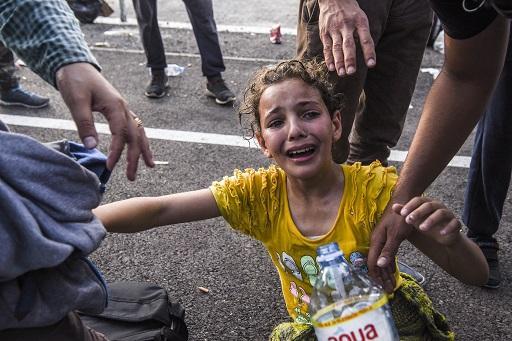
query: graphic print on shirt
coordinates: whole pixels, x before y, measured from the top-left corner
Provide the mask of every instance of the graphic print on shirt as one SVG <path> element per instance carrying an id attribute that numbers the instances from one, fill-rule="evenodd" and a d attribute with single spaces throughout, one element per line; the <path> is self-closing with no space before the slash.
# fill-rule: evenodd
<path id="1" fill-rule="evenodd" d="M 319 267 L 313 257 L 306 255 L 300 257 L 300 269 L 297 265 L 298 263 L 288 254 L 284 251 L 280 252 L 275 251 L 278 267 L 281 267 L 285 272 L 294 276 L 298 281 L 291 280 L 288 289 L 293 298 L 293 302 L 289 302 L 296 316 L 295 322 L 306 323 L 310 323 L 310 315 L 308 312 L 311 299 L 305 288 L 309 289 L 310 287 L 314 285 L 319 273 Z"/>
<path id="2" fill-rule="evenodd" d="M 301 273 L 298 267 L 291 256 L 290 256 L 285 252 L 283 250 L 282 255 L 282 262 L 285 266 L 286 269 L 290 270 L 291 274 L 301 281 L 303 280 L 302 277 Z"/>
<path id="3" fill-rule="evenodd" d="M 306 274 L 308 277 L 310 283 L 313 287 L 318 275 L 319 271 L 316 265 L 316 263 L 312 256 L 307 255 L 301 257 L 301 265 L 303 270 Z"/>
<path id="4" fill-rule="evenodd" d="M 307 295 L 304 289 L 296 284 L 295 282 L 291 281 L 290 284 L 290 289 L 289 287 L 290 292 L 294 298 L 294 306 L 295 304 L 294 310 L 297 315 L 294 322 L 302 323 L 306 323 L 310 322 L 310 315 L 308 312 L 309 307 L 310 299 L 309 295 Z"/>
<path id="5" fill-rule="evenodd" d="M 350 254 L 349 258 L 350 262 L 355 269 L 363 273 L 368 274 L 367 259 L 363 254 L 357 251 L 355 251 Z"/>
<path id="6" fill-rule="evenodd" d="M 276 257 L 279 263 L 279 264 L 283 270 L 287 270 L 286 269 L 283 263 L 282 262 L 278 252 L 276 252 Z"/>

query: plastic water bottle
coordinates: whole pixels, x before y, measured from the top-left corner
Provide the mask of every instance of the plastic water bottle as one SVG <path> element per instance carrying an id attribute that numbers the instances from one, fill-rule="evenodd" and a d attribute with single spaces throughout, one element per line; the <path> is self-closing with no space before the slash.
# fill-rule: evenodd
<path id="1" fill-rule="evenodd" d="M 184 72 L 185 68 L 185 67 L 175 64 L 168 64 L 166 70 L 166 72 L 167 76 L 174 77 L 181 75 Z"/>
<path id="2" fill-rule="evenodd" d="M 317 252 L 317 261 L 320 267 L 320 273 L 315 283 L 309 309 L 313 326 L 318 340 L 335 341 L 384 340 L 399 340 L 398 333 L 396 329 L 386 295 L 380 287 L 372 282 L 366 275 L 356 270 L 345 261 L 344 256 L 337 243 L 332 243 L 318 247 Z"/>

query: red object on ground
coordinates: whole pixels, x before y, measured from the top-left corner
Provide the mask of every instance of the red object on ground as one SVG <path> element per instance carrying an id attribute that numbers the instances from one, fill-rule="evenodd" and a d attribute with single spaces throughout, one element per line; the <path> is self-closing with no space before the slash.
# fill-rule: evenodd
<path id="1" fill-rule="evenodd" d="M 270 39 L 271 43 L 276 44 L 281 44 L 281 36 L 282 38 L 281 31 L 281 25 L 279 24 L 276 25 L 271 28 L 270 33 Z"/>

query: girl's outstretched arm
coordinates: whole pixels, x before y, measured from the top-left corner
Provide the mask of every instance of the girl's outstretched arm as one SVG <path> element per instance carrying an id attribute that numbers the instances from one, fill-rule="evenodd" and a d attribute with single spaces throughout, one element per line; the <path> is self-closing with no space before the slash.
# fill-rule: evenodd
<path id="1" fill-rule="evenodd" d="M 200 190 L 169 195 L 157 197 L 138 197 L 102 205 L 92 211 L 101 220 L 108 232 L 133 233 L 149 229 L 154 227 L 207 219 L 216 217 L 220 215 L 216 202 L 209 188 Z"/>
<path id="2" fill-rule="evenodd" d="M 411 243 L 451 275 L 466 284 L 482 286 L 487 282 L 489 269 L 485 258 L 479 247 L 460 231 L 462 225 L 452 212 L 441 203 L 426 197 L 415 197 L 404 205 L 394 204 L 392 208 L 394 212 L 404 217 L 406 222 L 414 226 L 416 230 L 407 238 Z"/>

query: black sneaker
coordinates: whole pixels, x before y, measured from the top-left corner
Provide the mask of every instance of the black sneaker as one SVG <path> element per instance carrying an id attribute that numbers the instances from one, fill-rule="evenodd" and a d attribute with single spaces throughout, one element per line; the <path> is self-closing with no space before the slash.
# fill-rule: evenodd
<path id="1" fill-rule="evenodd" d="M 43 97 L 23 89 L 21 86 L 20 86 L 6 90 L 1 90 L 0 95 L 0 105 L 9 106 L 21 106 L 29 108 L 41 108 L 46 107 L 49 103 L 49 98 Z"/>
<path id="2" fill-rule="evenodd" d="M 483 287 L 492 289 L 496 289 L 500 287 L 501 277 L 500 271 L 499 269 L 498 254 L 499 247 L 497 242 L 493 241 L 478 241 L 474 241 L 479 247 L 482 251 L 487 261 L 489 268 L 489 278 L 487 283 Z"/>
<path id="3" fill-rule="evenodd" d="M 399 271 L 409 275 L 410 276 L 415 280 L 418 284 L 423 285 L 425 284 L 426 280 L 424 276 L 416 270 L 410 266 L 400 261 L 398 261 L 398 267 Z"/>
<path id="4" fill-rule="evenodd" d="M 152 98 L 161 98 L 167 94 L 168 86 L 168 77 L 165 72 L 165 70 L 152 70 L 151 76 L 151 80 L 147 86 L 145 90 L 145 96 Z"/>
<path id="5" fill-rule="evenodd" d="M 215 98 L 216 103 L 223 105 L 233 102 L 236 98 L 234 94 L 226 85 L 224 81 L 221 77 L 208 80 L 206 87 L 206 95 L 210 97 Z"/>

